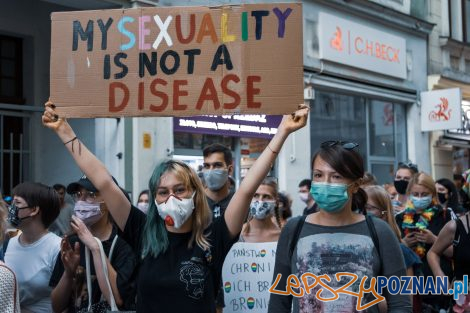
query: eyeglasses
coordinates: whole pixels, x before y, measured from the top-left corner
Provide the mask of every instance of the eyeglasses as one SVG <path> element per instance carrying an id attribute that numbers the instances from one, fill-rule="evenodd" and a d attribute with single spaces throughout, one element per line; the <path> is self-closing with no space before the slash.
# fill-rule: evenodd
<path id="1" fill-rule="evenodd" d="M 354 142 L 338 141 L 326 141 L 322 143 L 321 144 L 320 146 L 321 148 L 332 147 L 336 145 L 341 145 L 342 147 L 343 148 L 347 150 L 352 150 L 359 146 L 359 144 Z"/>
<path id="2" fill-rule="evenodd" d="M 418 168 L 417 164 L 412 163 L 410 162 L 406 163 L 402 162 L 399 162 L 398 165 L 399 168 L 407 168 L 413 170 L 413 171 L 418 172 Z"/>
<path id="3" fill-rule="evenodd" d="M 93 203 L 96 202 L 96 198 L 97 196 L 95 192 L 88 191 L 82 192 L 77 192 L 72 194 L 72 199 L 73 197 L 74 201 L 84 201 L 89 203 Z"/>
<path id="4" fill-rule="evenodd" d="M 387 214 L 387 211 L 381 209 L 375 206 L 368 204 L 367 204 L 363 207 L 368 211 L 378 211 L 381 217 L 382 216 L 383 216 Z"/>

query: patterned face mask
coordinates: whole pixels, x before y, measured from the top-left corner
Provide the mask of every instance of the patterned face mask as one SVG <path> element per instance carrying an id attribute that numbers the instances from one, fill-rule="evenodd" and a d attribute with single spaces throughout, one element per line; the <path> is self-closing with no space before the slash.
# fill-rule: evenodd
<path id="1" fill-rule="evenodd" d="M 250 214 L 255 218 L 259 220 L 263 220 L 274 212 L 275 205 L 275 201 L 261 201 L 255 200 L 257 201 L 252 201 L 250 205 Z"/>

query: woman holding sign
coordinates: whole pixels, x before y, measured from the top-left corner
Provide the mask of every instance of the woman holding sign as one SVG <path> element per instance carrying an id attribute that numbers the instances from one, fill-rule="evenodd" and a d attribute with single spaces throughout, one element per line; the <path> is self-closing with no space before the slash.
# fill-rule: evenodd
<path id="1" fill-rule="evenodd" d="M 266 175 L 288 135 L 306 124 L 309 108 L 304 105 L 299 105 L 299 110 L 292 114 L 284 117 L 274 137 L 250 170 L 230 202 L 223 219 L 212 220 L 203 187 L 195 171 L 182 162 L 173 160 L 164 161 L 156 167 L 149 181 L 150 199 L 148 215 L 131 205 L 114 182 L 104 165 L 78 140 L 73 130 L 65 120 L 57 116 L 52 103 L 48 102 L 42 118 L 44 125 L 55 131 L 71 154 L 78 165 L 99 191 L 107 204 L 109 211 L 128 242 L 140 258 L 140 267 L 137 282 L 137 312 L 215 312 L 215 297 L 220 283 L 223 260 L 234 242 L 238 239 L 251 200 L 256 188 Z"/>
<path id="2" fill-rule="evenodd" d="M 370 287 L 368 283 L 363 284 L 363 278 L 370 282 L 371 278 L 379 276 L 406 276 L 405 264 L 401 255 L 401 251 L 397 237 L 384 220 L 364 216 L 367 199 L 367 193 L 360 187 L 364 173 L 364 161 L 356 149 L 359 145 L 351 142 L 329 141 L 321 144 L 320 149 L 312 159 L 313 178 L 310 192 L 321 210 L 306 216 L 291 219 L 282 230 L 277 249 L 274 273 L 274 283 L 270 289 L 271 294 L 268 313 L 291 312 L 301 312 L 355 312 L 367 309 L 367 312 L 378 312 L 377 303 L 385 298 L 388 305 L 388 312 L 411 312 L 410 296 L 404 295 L 389 295 L 386 288 L 379 290 L 380 295 L 373 289 L 364 294 L 364 290 Z M 340 277 L 335 275 L 342 272 Z"/>

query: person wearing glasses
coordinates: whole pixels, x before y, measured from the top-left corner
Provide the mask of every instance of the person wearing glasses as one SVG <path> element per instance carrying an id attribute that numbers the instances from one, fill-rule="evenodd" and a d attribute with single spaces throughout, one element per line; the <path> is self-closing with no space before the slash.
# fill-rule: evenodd
<path id="1" fill-rule="evenodd" d="M 383 220 L 389 225 L 396 237 L 400 243 L 400 247 L 404 258 L 406 269 L 406 276 L 414 276 L 418 271 L 422 263 L 420 259 L 415 252 L 405 245 L 402 241 L 401 232 L 396 222 L 392 203 L 388 193 L 382 186 L 366 186 L 364 189 L 368 196 L 366 207 L 367 213 Z M 378 305 L 383 307 L 380 312 L 386 312 L 386 301 Z"/>
<path id="2" fill-rule="evenodd" d="M 451 214 L 446 213 L 444 209 L 438 203 L 437 194 L 434 180 L 427 174 L 421 172 L 414 175 L 409 182 L 407 189 L 408 202 L 404 211 L 396 216 L 396 220 L 402 234 L 403 242 L 415 252 L 421 259 L 423 263 L 422 271 L 425 281 L 428 276 L 433 276 L 433 275 L 426 258 L 427 253 L 436 240 L 439 233 L 446 223 L 451 220 Z M 440 309 L 447 310 L 450 302 L 450 296 L 434 295 L 420 295 L 414 297 L 415 308 L 418 307 L 421 311 L 427 309 L 436 310 L 438 313 Z M 452 265 L 449 259 L 441 257 L 441 265 L 450 282 L 453 276 Z"/>
<path id="3" fill-rule="evenodd" d="M 357 275 L 359 281 L 365 277 L 370 279 L 379 275 L 389 277 L 407 275 L 403 258 L 397 258 L 401 253 L 398 239 L 386 222 L 377 218 L 366 217 L 365 212 L 367 201 L 367 194 L 360 186 L 365 173 L 363 158 L 357 150 L 358 143 L 336 141 L 329 141 L 321 144 L 319 150 L 312 159 L 313 178 L 310 192 L 318 205 L 320 211 L 304 216 L 290 219 L 282 231 L 278 242 L 274 273 L 277 284 L 275 290 L 285 291 L 288 277 L 293 274 L 299 277 L 308 272 L 318 276 L 327 275 L 332 279 L 328 283 L 329 287 L 336 289 L 345 285 L 345 281 L 338 282 L 334 275 L 339 272 L 349 272 Z M 268 312 L 273 313 L 302 312 L 356 312 L 357 297 L 341 293 L 336 301 L 322 302 L 315 295 L 323 290 L 322 297 L 332 297 L 331 293 L 317 285 L 307 294 L 297 297 L 271 293 Z M 387 301 L 388 312 L 411 312 L 410 298 L 405 295 L 392 295 L 385 291 L 384 295 Z M 378 312 L 378 305 L 373 305 L 366 312 Z M 362 303 L 368 303 L 375 299 L 369 294 Z M 356 286 L 347 288 L 354 292 L 358 292 L 360 287 Z M 305 288 L 301 280 L 301 286 Z"/>
<path id="4" fill-rule="evenodd" d="M 60 249 L 60 237 L 48 231 L 48 228 L 60 213 L 60 201 L 57 192 L 51 187 L 38 183 L 25 182 L 16 186 L 12 191 L 13 199 L 8 211 L 8 222 L 13 226 L 21 230 L 21 234 L 9 239 L 5 254 L 5 264 L 15 273 L 19 288 L 19 299 L 21 307 L 21 312 L 49 313 L 52 311 L 51 304 L 51 288 L 49 283 Z"/>
<path id="5" fill-rule="evenodd" d="M 288 135 L 306 125 L 309 108 L 305 105 L 299 105 L 297 112 L 284 116 L 275 135 L 247 173 L 221 218 L 212 218 L 201 181 L 194 170 L 183 162 L 175 160 L 166 160 L 157 165 L 149 179 L 150 205 L 147 215 L 131 205 L 114 182 L 106 168 L 86 147 L 76 136 L 69 124 L 57 115 L 54 104 L 48 101 L 42 118 L 43 124 L 56 132 L 80 168 L 87 176 L 100 193 L 115 222 L 122 232 L 125 240 L 131 245 L 139 259 L 139 271 L 137 279 L 137 312 L 205 312 L 215 312 L 215 298 L 220 286 L 222 265 L 225 258 L 233 243 L 237 241 L 248 212 L 249 205 L 257 188 L 269 171 Z"/>
<path id="6" fill-rule="evenodd" d="M 133 275 L 136 265 L 136 256 L 131 248 L 117 233 L 103 197 L 87 177 L 83 176 L 76 182 L 67 185 L 67 193 L 71 195 L 75 202 L 74 213 L 69 224 L 76 235 L 65 236 L 61 244 L 61 253 L 57 265 L 54 269 L 50 282 L 53 289 L 51 295 L 54 312 L 88 312 L 89 298 L 87 287 L 85 246 L 91 251 L 90 256 L 91 312 L 104 312 L 110 308 L 111 298 L 113 296 L 117 306 L 123 309 L 133 309 L 135 305 L 135 289 L 133 285 Z M 108 274 L 112 292 L 111 296 L 102 267 L 100 248 L 93 237 L 98 238 L 102 243 L 108 266 Z M 102 297 L 106 301 L 101 301 Z"/>
<path id="7" fill-rule="evenodd" d="M 395 174 L 394 185 L 398 195 L 396 199 L 392 199 L 396 201 L 394 207 L 395 213 L 397 214 L 401 212 L 405 209 L 407 198 L 406 192 L 407 190 L 408 184 L 414 174 L 418 173 L 418 169 L 417 165 L 410 162 L 407 163 L 401 162 L 398 164 L 398 168 Z"/>

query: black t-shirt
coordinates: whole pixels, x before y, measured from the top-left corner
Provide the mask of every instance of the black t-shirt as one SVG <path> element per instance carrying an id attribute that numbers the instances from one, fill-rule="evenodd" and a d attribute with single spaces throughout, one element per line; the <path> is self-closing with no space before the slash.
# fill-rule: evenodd
<path id="1" fill-rule="evenodd" d="M 215 296 L 220 283 L 222 266 L 226 255 L 238 237 L 231 238 L 224 218 L 216 218 L 206 230 L 211 248 L 206 252 L 195 243 L 192 248 L 188 248 L 188 242 L 191 236 L 191 232 L 182 234 L 168 232 L 169 246 L 167 250 L 156 258 L 149 254 L 140 262 L 137 283 L 137 312 L 190 312 L 194 313 L 201 312 L 215 312 Z M 123 234 L 124 238 L 133 248 L 137 256 L 142 254 L 143 231 L 146 220 L 146 215 L 136 208 L 132 206 Z"/>
<path id="2" fill-rule="evenodd" d="M 213 201 L 212 199 L 206 196 L 209 206 L 213 214 L 213 218 L 218 218 L 224 215 L 224 213 L 234 194 L 235 193 L 231 192 L 225 198 L 218 202 Z"/>
<path id="3" fill-rule="evenodd" d="M 117 274 L 116 282 L 120 295 L 124 302 L 124 309 L 133 309 L 135 306 L 135 296 L 136 292 L 135 283 L 135 272 L 137 259 L 133 251 L 126 241 L 118 236 L 110 262 Z M 86 287 L 85 252 L 85 246 L 80 240 L 76 234 L 68 238 L 72 248 L 78 240 L 80 244 L 80 264 L 76 272 L 74 288 L 67 312 L 75 312 L 88 307 L 88 295 Z M 90 252 L 90 274 L 92 281 L 92 294 L 93 304 L 100 302 L 102 293 L 96 278 L 93 256 Z M 64 267 L 59 253 L 50 281 L 50 287 L 56 287 L 60 280 L 64 271 Z M 107 257 L 109 255 L 113 240 L 117 233 L 114 227 L 112 233 L 108 240 L 102 241 L 103 249 Z"/>
<path id="4" fill-rule="evenodd" d="M 308 215 L 312 213 L 314 213 L 318 211 L 318 206 L 316 202 L 310 207 L 307 206 L 305 209 L 304 207 L 303 214 L 304 215 Z"/>

